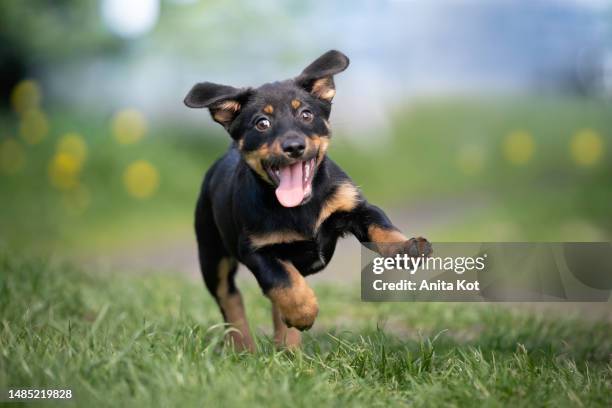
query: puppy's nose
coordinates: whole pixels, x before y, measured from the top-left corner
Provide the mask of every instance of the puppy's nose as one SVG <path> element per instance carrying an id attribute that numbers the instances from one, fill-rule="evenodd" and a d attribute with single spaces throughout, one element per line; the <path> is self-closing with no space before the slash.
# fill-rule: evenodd
<path id="1" fill-rule="evenodd" d="M 300 139 L 291 138 L 286 140 L 282 142 L 281 146 L 284 153 L 293 158 L 297 158 L 303 155 L 305 148 L 305 142 Z"/>

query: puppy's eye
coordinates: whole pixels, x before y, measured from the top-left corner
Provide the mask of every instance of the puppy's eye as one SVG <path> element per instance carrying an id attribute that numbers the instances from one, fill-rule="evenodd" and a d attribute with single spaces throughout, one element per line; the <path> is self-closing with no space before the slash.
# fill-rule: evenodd
<path id="1" fill-rule="evenodd" d="M 266 118 L 262 118 L 258 120 L 255 125 L 258 131 L 264 131 L 270 128 L 271 126 L 271 122 Z"/>
<path id="2" fill-rule="evenodd" d="M 300 115 L 301 120 L 308 123 L 312 121 L 314 117 L 314 116 L 312 112 L 308 110 L 305 110 L 301 112 Z"/>

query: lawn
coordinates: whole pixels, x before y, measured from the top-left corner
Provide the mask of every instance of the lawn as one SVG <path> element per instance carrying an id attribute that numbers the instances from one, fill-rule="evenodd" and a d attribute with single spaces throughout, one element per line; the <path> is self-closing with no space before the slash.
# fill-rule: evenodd
<path id="1" fill-rule="evenodd" d="M 3 251 L 0 255 L 0 391 L 12 388 L 71 388 L 75 405 L 116 406 L 225 406 L 248 405 L 283 407 L 305 406 L 454 406 L 610 406 L 612 401 L 611 324 L 609 319 L 584 318 L 576 314 L 533 314 L 514 307 L 496 305 L 419 303 L 361 303 L 357 287 L 317 286 L 322 312 L 312 331 L 306 333 L 304 350 L 299 352 L 275 351 L 271 343 L 267 301 L 251 285 L 244 289 L 251 326 L 256 329 L 259 352 L 254 355 L 234 353 L 223 345 L 224 330 L 215 306 L 199 281 L 194 282 L 170 272 L 148 275 L 119 271 L 109 275 L 93 270 L 86 271 L 65 260 L 13 255 Z"/>
<path id="2" fill-rule="evenodd" d="M 358 281 L 339 286 L 324 282 L 315 286 L 322 311 L 313 329 L 306 334 L 302 352 L 274 351 L 268 302 L 252 284 L 243 288 L 251 325 L 257 335 L 259 351 L 256 355 L 237 354 L 224 346 L 220 314 L 199 280 L 195 282 L 172 270 L 95 269 L 88 260 L 130 254 L 133 247 L 140 249 L 193 239 L 193 209 L 203 173 L 228 146 L 228 138 L 217 128 L 203 126 L 210 121 L 203 112 L 201 123 L 160 123 L 149 117 L 147 134 L 135 144 L 122 144 L 112 136 L 110 113 L 48 111 L 49 132 L 40 143 L 31 145 L 22 140 L 17 116 L 2 112 L 0 198 L 0 392 L 11 387 L 71 388 L 77 405 L 229 406 L 252 404 L 278 407 L 323 405 L 380 406 L 497 405 L 612 406 L 612 321 L 609 316 L 592 316 L 588 308 L 568 314 L 549 306 L 546 313 L 514 305 L 434 303 L 365 303 L 360 301 Z M 337 130 L 329 153 L 355 180 L 370 200 L 394 213 L 408 227 L 417 219 L 431 241 L 585 241 L 610 240 L 612 227 L 609 215 L 612 131 L 608 104 L 576 98 L 522 98 L 419 100 L 390 114 L 389 135 L 366 135 L 375 142 L 363 146 L 363 137 Z M 65 134 L 78 132 L 87 150 L 80 165 L 69 169 L 77 184 L 58 186 L 51 173 Z M 126 184 L 125 173 L 133 163 L 149 163 L 159 175 L 155 190 L 145 197 L 137 197 L 146 177 Z"/>

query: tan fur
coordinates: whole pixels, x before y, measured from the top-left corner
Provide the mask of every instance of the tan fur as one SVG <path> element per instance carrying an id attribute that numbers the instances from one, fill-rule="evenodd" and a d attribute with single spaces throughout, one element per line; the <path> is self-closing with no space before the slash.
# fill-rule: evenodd
<path id="1" fill-rule="evenodd" d="M 241 106 L 237 101 L 228 100 L 222 102 L 211 108 L 213 115 L 214 120 L 221 123 L 225 125 L 231 121 L 237 111 L 240 110 Z"/>
<path id="2" fill-rule="evenodd" d="M 313 291 L 307 284 L 304 278 L 290 261 L 279 261 L 283 266 L 287 273 L 289 278 L 289 287 L 276 287 L 270 290 L 267 295 L 278 310 L 283 319 L 288 326 L 304 329 L 311 327 L 313 325 L 319 310 L 317 300 Z"/>
<path id="3" fill-rule="evenodd" d="M 272 304 L 272 311 L 274 331 L 274 341 L 277 347 L 280 348 L 285 347 L 289 349 L 297 349 L 301 344 L 301 335 L 300 331 L 294 328 L 289 328 L 283 321 L 279 308 Z"/>
<path id="4" fill-rule="evenodd" d="M 371 242 L 382 243 L 402 243 L 408 239 L 400 232 L 396 230 L 388 229 L 384 229 L 378 226 L 374 225 L 370 225 L 368 228 L 368 235 Z"/>
<path id="5" fill-rule="evenodd" d="M 268 145 L 264 144 L 258 150 L 248 152 L 244 152 L 244 158 L 248 165 L 258 174 L 266 181 L 271 184 L 273 184 L 269 177 L 267 173 L 264 169 L 262 164 L 262 160 L 268 157 L 269 153 L 269 149 Z M 242 149 L 242 144 L 238 146 Z"/>
<path id="6" fill-rule="evenodd" d="M 359 201 L 359 193 L 356 187 L 352 183 L 346 182 L 337 186 L 335 193 L 323 205 L 315 225 L 315 230 L 317 230 L 324 221 L 335 212 L 339 212 L 341 211 L 348 212 L 354 209 L 357 205 Z"/>
<path id="7" fill-rule="evenodd" d="M 327 147 L 329 146 L 329 136 L 321 136 L 319 144 L 319 152 L 317 155 L 317 165 L 321 164 L 321 162 L 327 151 Z"/>
<path id="8" fill-rule="evenodd" d="M 271 151 L 273 155 L 278 156 L 283 155 L 283 152 L 279 141 L 275 140 L 277 141 L 274 141 L 271 147 Z"/>
<path id="9" fill-rule="evenodd" d="M 325 77 L 317 80 L 313 84 L 311 93 L 316 96 L 327 101 L 331 101 L 335 95 L 336 92 L 334 88 L 333 79 L 329 77 Z"/>
<path id="10" fill-rule="evenodd" d="M 380 254 L 384 256 L 393 256 L 396 254 L 401 252 L 407 239 L 401 232 L 391 229 L 385 229 L 375 225 L 368 226 L 368 236 L 370 241 L 375 244 L 375 250 Z"/>
<path id="11" fill-rule="evenodd" d="M 262 234 L 258 234 L 250 235 L 249 237 L 252 247 L 256 249 L 266 246 L 275 244 L 296 242 L 297 241 L 303 241 L 308 240 L 308 238 L 294 231 L 288 230 L 281 231 L 277 231 L 269 233 Z"/>
<path id="12" fill-rule="evenodd" d="M 264 106 L 263 111 L 264 113 L 268 114 L 272 114 L 274 111 L 274 107 L 272 105 L 268 104 L 269 105 Z"/>
<path id="13" fill-rule="evenodd" d="M 220 103 L 219 108 L 225 110 L 230 110 L 234 112 L 236 112 L 241 109 L 241 105 L 239 102 L 232 100 L 228 100 Z"/>
<path id="14" fill-rule="evenodd" d="M 318 166 L 320 164 L 326 152 L 329 145 L 329 135 L 313 135 L 307 138 L 307 151 L 309 154 L 311 150 L 317 151 L 317 155 L 316 162 Z"/>
<path id="15" fill-rule="evenodd" d="M 218 277 L 219 281 L 216 292 L 217 298 L 226 320 L 234 329 L 228 333 L 230 342 L 239 350 L 244 350 L 255 351 L 255 344 L 251 336 L 240 292 L 229 293 L 229 275 L 231 271 L 235 266 L 235 260 L 228 258 L 222 258 L 218 266 Z"/>
<path id="16" fill-rule="evenodd" d="M 301 102 L 299 100 L 295 99 L 294 98 L 291 102 L 291 105 L 293 109 L 297 109 L 301 106 Z"/>

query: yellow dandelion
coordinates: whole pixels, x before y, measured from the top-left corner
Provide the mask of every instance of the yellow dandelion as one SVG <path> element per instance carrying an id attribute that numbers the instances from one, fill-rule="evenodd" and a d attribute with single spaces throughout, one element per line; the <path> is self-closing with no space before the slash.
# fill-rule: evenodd
<path id="1" fill-rule="evenodd" d="M 29 110 L 38 108 L 41 101 L 41 92 L 40 87 L 36 81 L 32 80 L 23 80 L 16 85 L 12 90 L 10 98 L 12 107 L 18 114 L 22 114 Z"/>
<path id="2" fill-rule="evenodd" d="M 128 193 L 135 198 L 144 199 L 150 197 L 157 191 L 159 184 L 159 174 L 156 168 L 150 163 L 144 160 L 139 160 L 130 164 L 126 169 L 123 175 L 123 179 L 124 185 Z"/>
<path id="3" fill-rule="evenodd" d="M 504 156 L 511 164 L 518 165 L 524 165 L 530 161 L 535 151 L 535 143 L 531 134 L 526 131 L 518 130 L 520 131 L 514 131 L 507 135 L 504 140 L 503 147 Z"/>
<path id="4" fill-rule="evenodd" d="M 46 136 L 49 130 L 49 125 L 47 117 L 43 112 L 37 109 L 30 109 L 23 113 L 20 123 L 20 133 L 22 137 L 27 143 L 32 145 L 40 143 Z"/>
<path id="5" fill-rule="evenodd" d="M 91 196 L 89 191 L 84 185 L 78 184 L 75 188 L 65 192 L 62 198 L 62 202 L 65 208 L 71 213 L 78 215 L 83 213 L 90 206 L 91 202 Z"/>
<path id="6" fill-rule="evenodd" d="M 77 159 L 80 163 L 84 162 L 87 156 L 87 147 L 86 143 L 84 139 L 80 134 L 76 133 L 67 133 L 60 137 L 57 143 L 56 151 L 60 153 L 66 153 L 72 156 Z"/>
<path id="7" fill-rule="evenodd" d="M 462 147 L 457 151 L 456 165 L 461 172 L 466 175 L 473 175 L 478 173 L 483 169 L 485 158 L 485 153 L 482 147 L 477 145 L 467 145 Z"/>
<path id="8" fill-rule="evenodd" d="M 23 147 L 13 138 L 7 138 L 0 143 L 0 170 L 6 173 L 11 174 L 17 173 L 23 169 L 25 162 L 25 155 Z"/>
<path id="9" fill-rule="evenodd" d="M 143 138 L 147 130 L 147 121 L 144 115 L 140 111 L 133 109 L 125 109 L 116 113 L 112 118 L 111 125 L 113 135 L 120 144 L 132 144 L 137 142 Z"/>
<path id="10" fill-rule="evenodd" d="M 570 142 L 570 154 L 575 163 L 581 166 L 591 166 L 596 164 L 601 160 L 604 151 L 603 140 L 599 133 L 591 129 L 584 129 L 574 134 Z"/>
<path id="11" fill-rule="evenodd" d="M 82 163 L 79 159 L 71 154 L 64 152 L 57 152 L 51 160 L 49 167 L 49 177 L 52 185 L 58 189 L 63 191 L 74 189 L 79 185 L 78 178 L 81 169 Z"/>

